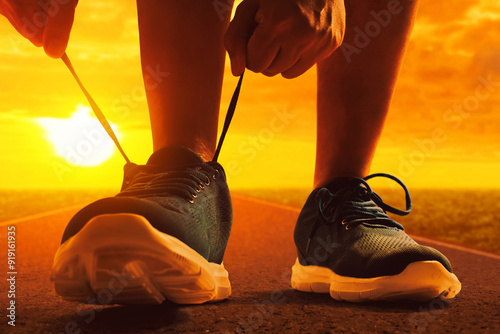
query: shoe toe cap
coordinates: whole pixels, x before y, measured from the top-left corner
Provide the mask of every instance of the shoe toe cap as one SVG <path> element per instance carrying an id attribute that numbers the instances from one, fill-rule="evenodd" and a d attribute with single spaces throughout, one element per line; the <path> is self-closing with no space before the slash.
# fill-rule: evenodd
<path id="1" fill-rule="evenodd" d="M 401 273 L 410 263 L 425 261 L 438 261 L 450 272 L 452 272 L 452 268 L 448 259 L 441 253 L 435 249 L 430 247 L 415 244 L 415 245 L 398 248 L 385 251 L 380 251 L 373 254 L 366 263 L 366 271 L 370 273 L 373 277 L 378 276 L 395 275 Z"/>
<path id="2" fill-rule="evenodd" d="M 99 200 L 85 207 L 76 214 L 68 224 L 64 233 L 61 244 L 76 234 L 93 218 L 100 215 L 125 213 L 136 214 L 145 217 L 153 227 L 162 232 L 175 237 L 184 242 L 189 242 L 193 245 L 193 235 L 198 236 L 203 234 L 196 232 L 196 226 L 188 214 L 183 213 L 163 207 L 155 202 L 135 197 L 112 197 Z M 196 250 L 203 253 L 201 248 Z"/>

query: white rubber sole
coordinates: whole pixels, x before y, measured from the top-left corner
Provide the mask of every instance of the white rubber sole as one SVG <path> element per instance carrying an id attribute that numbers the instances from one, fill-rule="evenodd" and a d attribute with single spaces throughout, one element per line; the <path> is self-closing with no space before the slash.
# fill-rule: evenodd
<path id="1" fill-rule="evenodd" d="M 397 275 L 371 278 L 356 278 L 337 275 L 331 269 L 317 266 L 302 266 L 297 259 L 292 269 L 291 286 L 297 290 L 306 292 L 329 293 L 332 298 L 341 301 L 358 302 L 388 300 L 401 300 L 428 301 L 438 297 L 445 299 L 452 299 L 461 291 L 461 284 L 456 276 L 446 270 L 442 264 L 436 261 L 424 261 L 412 263 L 405 268 L 403 272 Z"/>
<path id="2" fill-rule="evenodd" d="M 142 216 L 131 214 L 110 214 L 97 216 L 87 223 L 81 231 L 61 245 L 57 251 L 51 273 L 51 280 L 54 284 L 56 293 L 66 300 L 94 304 L 160 304 L 166 299 L 179 304 L 197 304 L 222 300 L 228 298 L 231 293 L 231 288 L 227 272 L 222 264 L 210 263 L 195 251 L 176 238 L 159 232 Z"/>

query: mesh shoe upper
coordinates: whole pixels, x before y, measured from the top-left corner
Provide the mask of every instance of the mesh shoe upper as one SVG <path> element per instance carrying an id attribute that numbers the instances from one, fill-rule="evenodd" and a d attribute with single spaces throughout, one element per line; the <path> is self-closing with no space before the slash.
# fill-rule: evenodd
<path id="1" fill-rule="evenodd" d="M 172 147 L 158 150 L 151 156 L 146 165 L 139 165 L 128 163 L 125 167 L 125 175 L 121 192 L 114 197 L 101 199 L 85 207 L 73 217 L 66 228 L 62 239 L 62 243 L 79 232 L 86 223 L 94 217 L 102 214 L 125 213 L 137 214 L 146 218 L 157 230 L 177 238 L 187 244 L 210 262 L 221 263 L 230 233 L 232 220 L 232 207 L 224 170 L 218 162 L 205 162 L 195 153 L 185 148 Z"/>
<path id="2" fill-rule="evenodd" d="M 408 236 L 401 225 L 387 216 L 386 211 L 392 212 L 400 215 L 406 215 L 411 209 L 411 201 L 407 189 L 398 179 L 386 174 L 375 174 L 364 179 L 352 178 L 344 178 L 338 179 L 323 188 L 319 188 L 313 191 L 307 200 L 299 216 L 294 234 L 299 260 L 302 265 L 315 265 L 331 268 L 337 275 L 360 278 L 366 278 L 400 274 L 411 262 L 432 260 L 439 261 L 451 273 L 451 265 L 444 255 L 432 248 L 419 245 Z M 402 211 L 392 207 L 383 202 L 379 196 L 371 190 L 366 180 L 375 176 L 382 176 L 391 178 L 403 186 L 407 195 L 407 211 Z"/>

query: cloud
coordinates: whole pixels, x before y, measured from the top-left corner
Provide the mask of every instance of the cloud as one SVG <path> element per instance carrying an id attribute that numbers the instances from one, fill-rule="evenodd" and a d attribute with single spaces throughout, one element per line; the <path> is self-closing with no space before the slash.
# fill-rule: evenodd
<path id="1" fill-rule="evenodd" d="M 469 8 L 466 14 L 467 18 L 472 21 L 491 20 L 500 20 L 500 5 L 497 1 L 491 0 L 480 0 L 476 5 Z"/>
<path id="2" fill-rule="evenodd" d="M 431 1 L 421 2 L 418 11 L 418 18 L 421 19 L 427 20 L 434 23 L 439 26 L 451 22 L 455 21 L 465 16 L 471 8 L 477 7 L 478 0 L 454 0 L 452 1 Z"/>

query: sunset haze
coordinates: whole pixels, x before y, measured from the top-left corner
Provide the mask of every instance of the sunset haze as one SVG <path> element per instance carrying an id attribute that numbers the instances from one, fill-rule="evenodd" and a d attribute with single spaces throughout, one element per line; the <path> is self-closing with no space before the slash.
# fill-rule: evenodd
<path id="1" fill-rule="evenodd" d="M 497 111 L 500 104 L 500 2 L 491 0 L 457 0 L 442 2 L 422 0 L 389 115 L 371 172 L 386 172 L 400 177 L 409 187 L 444 188 L 500 188 L 500 115 Z M 69 119 L 79 108 L 88 107 L 87 101 L 61 60 L 51 59 L 16 32 L 5 18 L 0 17 L 0 122 L 2 129 L 0 152 L 0 184 L 5 188 L 118 188 L 121 183 L 124 160 L 115 148 L 110 159 L 96 166 L 82 166 L 71 162 L 58 152 L 50 139 L 50 131 L 40 123 L 40 119 Z M 292 80 L 247 73 L 234 118 L 220 156 L 220 162 L 226 168 L 231 188 L 265 188 L 311 187 L 314 167 L 315 141 L 315 110 L 316 72 L 313 68 L 301 77 Z M 85 85 L 120 135 L 120 141 L 131 160 L 137 163 L 145 163 L 152 150 L 149 119 L 141 71 L 135 2 L 114 0 L 84 1 L 79 3 L 67 53 Z M 231 76 L 227 61 L 220 120 L 221 126 L 237 79 Z"/>

